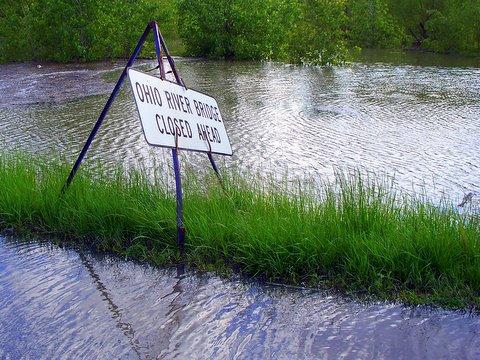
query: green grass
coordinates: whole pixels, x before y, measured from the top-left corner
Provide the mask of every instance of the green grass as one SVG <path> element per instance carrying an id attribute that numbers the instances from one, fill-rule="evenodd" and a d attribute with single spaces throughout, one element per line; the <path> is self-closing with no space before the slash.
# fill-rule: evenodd
<path id="1" fill-rule="evenodd" d="M 338 175 L 336 183 L 316 188 L 299 182 L 295 185 L 280 182 L 252 180 L 237 174 L 224 174 L 225 191 L 221 188 L 215 178 L 188 173 L 184 175 L 185 199 L 185 225 L 187 229 L 185 256 L 186 263 L 202 269 L 230 270 L 269 281 L 327 287 L 346 293 L 368 298 L 398 300 L 414 304 L 425 303 L 457 308 L 477 308 L 480 304 L 480 223 L 478 217 L 464 217 L 452 210 L 443 210 L 423 202 L 407 200 L 374 180 L 364 179 L 358 174 L 350 177 Z M 69 190 L 61 197 L 60 190 L 69 169 L 62 161 L 48 161 L 16 154 L 0 156 L 0 229 L 10 229 L 17 234 L 37 234 L 61 241 L 90 246 L 102 251 L 110 251 L 159 265 L 173 264 L 180 260 L 175 240 L 175 199 L 170 188 L 157 178 L 149 178 L 134 170 L 109 172 L 100 168 L 92 170 L 81 168 Z"/>

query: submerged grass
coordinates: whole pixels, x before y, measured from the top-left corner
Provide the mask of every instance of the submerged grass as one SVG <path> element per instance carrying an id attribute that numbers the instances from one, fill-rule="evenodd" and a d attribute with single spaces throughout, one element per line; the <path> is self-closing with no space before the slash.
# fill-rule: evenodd
<path id="1" fill-rule="evenodd" d="M 321 187 L 276 185 L 236 175 L 225 174 L 224 191 L 215 179 L 204 179 L 190 173 L 184 176 L 185 204 L 184 214 L 187 231 L 185 254 L 187 263 L 202 268 L 231 269 L 246 275 L 284 283 L 328 286 L 343 292 L 380 299 L 399 300 L 415 304 L 426 303 L 458 308 L 477 308 L 480 304 L 480 223 L 479 218 L 462 216 L 453 210 L 443 210 L 426 203 L 400 198 L 376 181 L 362 179 L 358 174 L 353 177 L 338 176 L 336 184 Z M 102 251 L 111 251 L 160 265 L 172 264 L 180 260 L 175 241 L 175 198 L 168 186 L 137 171 L 120 169 L 114 172 L 82 169 L 67 192 L 60 197 L 60 190 L 69 169 L 62 161 L 46 161 L 15 154 L 0 156 L 0 230 L 10 229 L 19 234 L 34 233 L 65 241 L 91 246 Z"/>

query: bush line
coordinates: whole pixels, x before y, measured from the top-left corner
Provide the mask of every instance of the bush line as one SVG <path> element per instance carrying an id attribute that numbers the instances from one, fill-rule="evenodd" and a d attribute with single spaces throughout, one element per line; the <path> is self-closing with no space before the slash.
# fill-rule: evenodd
<path id="1" fill-rule="evenodd" d="M 241 59 L 270 59 L 294 63 L 337 64 L 354 58 L 360 48 L 412 48 L 438 52 L 478 56 L 480 52 L 480 30 L 478 21 L 480 6 L 479 1 L 451 0 L 261 0 L 173 0 L 138 0 L 134 3 L 124 0 L 102 2 L 94 1 L 86 2 L 62 0 L 18 0 L 5 2 L 0 10 L 0 62 L 34 60 L 75 61 L 89 61 L 128 57 L 148 21 L 156 19 L 174 54 Z M 155 57 L 150 40 L 142 56 Z"/>

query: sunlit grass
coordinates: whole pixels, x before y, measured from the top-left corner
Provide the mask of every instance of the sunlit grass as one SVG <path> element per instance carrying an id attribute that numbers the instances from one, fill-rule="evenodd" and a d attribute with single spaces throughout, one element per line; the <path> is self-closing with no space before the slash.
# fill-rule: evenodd
<path id="1" fill-rule="evenodd" d="M 185 262 L 198 268 L 232 269 L 246 275 L 277 282 L 327 286 L 343 292 L 383 299 L 393 299 L 414 303 L 432 303 L 455 307 L 478 306 L 480 297 L 480 249 L 479 245 L 480 223 L 478 218 L 462 216 L 453 210 L 444 210 L 424 202 L 408 200 L 377 181 L 356 176 L 338 175 L 336 183 L 318 188 L 313 185 L 278 183 L 249 178 L 232 173 L 224 175 L 224 190 L 214 178 L 206 179 L 187 172 L 184 176 L 186 237 Z M 0 228 L 19 234 L 39 234 L 55 240 L 91 246 L 102 251 L 111 251 L 160 265 L 167 265 L 180 261 L 175 239 L 175 197 L 162 181 L 149 178 L 137 171 L 118 170 L 113 173 L 98 169 L 82 168 L 67 192 L 61 197 L 60 191 L 69 169 L 67 165 L 59 161 L 36 160 L 19 154 L 0 156 Z"/>

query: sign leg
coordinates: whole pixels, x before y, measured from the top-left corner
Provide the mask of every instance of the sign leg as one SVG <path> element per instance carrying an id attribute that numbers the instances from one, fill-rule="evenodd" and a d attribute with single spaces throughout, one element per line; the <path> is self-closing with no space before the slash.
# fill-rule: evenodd
<path id="1" fill-rule="evenodd" d="M 173 148 L 172 151 L 173 165 L 175 177 L 176 197 L 176 213 L 177 235 L 177 243 L 180 252 L 180 256 L 183 257 L 184 253 L 185 237 L 185 228 L 183 222 L 183 194 L 181 180 L 180 164 L 179 161 L 177 148 Z M 156 22 L 152 22 L 150 25 L 153 31 L 156 53 L 160 71 L 160 77 L 165 80 L 165 70 L 162 57 L 162 47 L 164 48 L 170 60 L 170 56 L 167 51 Z M 183 85 L 173 64 L 172 69 L 176 77 L 177 83 Z M 178 137 L 176 137 L 175 142 L 178 143 Z"/>
<path id="2" fill-rule="evenodd" d="M 212 154 L 209 151 L 208 153 L 208 157 L 210 161 L 212 167 L 215 172 L 216 175 L 223 189 L 223 184 L 218 167 L 217 166 Z"/>
<path id="3" fill-rule="evenodd" d="M 128 68 L 132 66 L 142 47 L 148 34 L 149 34 L 151 28 L 151 24 L 148 24 L 138 42 L 135 49 L 122 73 L 119 78 L 113 90 L 93 128 L 77 159 L 70 172 L 65 184 L 62 188 L 62 194 L 66 191 L 73 179 L 91 144 L 104 120 L 124 81 L 126 77 Z"/>
<path id="4" fill-rule="evenodd" d="M 172 150 L 173 164 L 175 177 L 176 193 L 176 211 L 177 233 L 177 244 L 178 244 L 181 256 L 183 256 L 184 252 L 185 238 L 185 230 L 183 222 L 183 193 L 182 189 L 181 178 L 180 165 L 178 157 L 178 151 L 176 148 Z"/>

